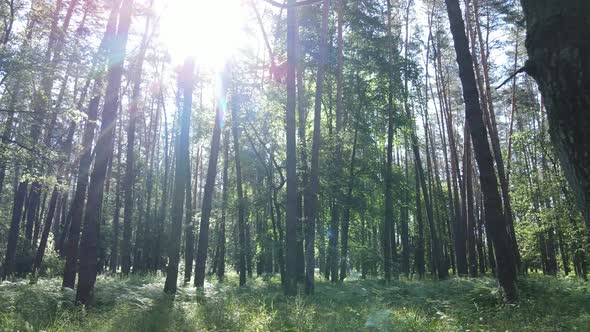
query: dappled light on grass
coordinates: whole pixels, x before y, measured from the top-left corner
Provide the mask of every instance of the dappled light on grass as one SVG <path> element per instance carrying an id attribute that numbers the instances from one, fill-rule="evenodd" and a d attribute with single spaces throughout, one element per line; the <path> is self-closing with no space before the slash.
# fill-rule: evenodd
<path id="1" fill-rule="evenodd" d="M 590 297 L 588 284 L 575 280 L 529 277 L 520 281 L 521 299 L 517 306 L 503 306 L 496 288 L 496 283 L 492 278 L 469 279 L 452 278 L 445 281 L 398 281 L 386 286 L 378 280 L 359 280 L 336 284 L 318 280 L 315 296 L 284 297 L 278 278 L 254 278 L 245 287 L 237 287 L 237 275 L 231 273 L 224 284 L 209 280 L 204 291 L 197 290 L 190 284 L 179 287 L 176 297 L 162 293 L 163 276 L 100 277 L 97 281 L 95 308 L 85 311 L 72 305 L 73 291 L 61 289 L 59 279 L 41 279 L 33 285 L 24 282 L 0 284 L 0 326 L 5 330 L 88 331 L 243 331 L 438 331 L 491 330 L 528 331 L 583 330 L 590 326 Z"/>

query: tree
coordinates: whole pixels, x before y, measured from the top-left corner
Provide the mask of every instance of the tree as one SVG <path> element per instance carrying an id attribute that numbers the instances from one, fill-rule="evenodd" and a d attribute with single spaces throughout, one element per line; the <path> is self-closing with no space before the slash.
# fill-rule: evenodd
<path id="1" fill-rule="evenodd" d="M 295 47 L 296 21 L 296 17 L 295 0 L 288 0 L 287 19 L 287 76 L 286 80 L 287 88 L 287 102 L 285 114 L 286 132 L 286 153 L 287 157 L 286 166 L 287 170 L 286 179 L 287 190 L 286 211 L 286 279 L 284 285 L 285 295 L 295 295 L 297 291 L 297 278 L 296 274 L 297 250 L 297 194 L 296 149 L 296 96 L 295 71 L 296 51 Z"/>
<path id="2" fill-rule="evenodd" d="M 324 0 L 322 4 L 322 16 L 319 47 L 320 49 L 318 61 L 318 67 L 316 75 L 316 86 L 314 106 L 314 113 L 312 143 L 311 158 L 310 179 L 305 197 L 305 214 L 307 222 L 306 227 L 306 273 L 305 290 L 308 295 L 314 293 L 315 281 L 315 227 L 317 215 L 317 211 L 319 184 L 319 156 L 321 141 L 321 108 L 323 89 L 324 75 L 327 58 L 327 37 L 328 23 L 330 4 L 329 0 Z"/>
<path id="3" fill-rule="evenodd" d="M 493 164 L 493 159 L 487 137 L 487 131 L 483 121 L 483 116 L 480 104 L 468 41 L 465 32 L 465 28 L 458 0 L 445 0 L 456 52 L 465 103 L 465 116 L 470 129 L 476 159 L 480 173 L 480 181 L 484 198 L 487 224 L 496 254 L 497 268 L 497 276 L 507 301 L 515 301 L 517 297 L 516 280 L 516 268 L 510 238 L 506 230 L 506 222 L 502 210 L 502 203 Z"/>
<path id="4" fill-rule="evenodd" d="M 179 118 L 179 135 L 177 136 L 175 173 L 174 182 L 174 190 L 172 199 L 170 243 L 168 249 L 169 262 L 166 271 L 167 272 L 164 291 L 171 294 L 176 293 L 177 287 L 178 267 L 180 256 L 180 246 L 182 231 L 182 219 L 184 211 L 186 183 L 189 176 L 189 144 L 190 122 L 192 107 L 192 98 L 194 83 L 194 59 L 187 57 L 179 74 L 178 81 L 183 93 L 182 108 Z"/>
<path id="5" fill-rule="evenodd" d="M 229 195 L 228 186 L 229 151 L 229 145 L 230 135 L 228 130 L 226 130 L 223 135 L 223 159 L 222 192 L 222 205 L 221 218 L 218 231 L 218 241 L 216 255 L 215 259 L 217 260 L 217 267 L 216 271 L 218 280 L 223 281 L 225 274 L 226 236 L 226 219 L 228 195 Z"/>
<path id="6" fill-rule="evenodd" d="M 198 245 L 196 254 L 195 273 L 195 286 L 199 288 L 204 288 L 205 272 L 205 266 L 207 258 L 208 245 L 209 241 L 209 221 L 211 213 L 215 182 L 217 171 L 217 165 L 220 146 L 221 132 L 221 128 L 226 107 L 225 89 L 226 83 L 223 77 L 221 85 L 221 94 L 217 103 L 215 115 L 215 121 L 213 131 L 209 160 L 203 198 L 203 203 L 201 211 L 201 219 Z"/>
<path id="7" fill-rule="evenodd" d="M 590 74 L 588 70 L 590 66 L 590 46 L 587 42 L 589 24 L 586 19 L 590 13 L 590 3 L 582 0 L 573 0 L 562 2 L 553 0 L 539 1 L 521 0 L 525 16 L 527 31 L 526 45 L 529 58 L 523 69 L 537 81 L 545 103 L 549 121 L 550 134 L 566 176 L 575 194 L 577 205 L 584 216 L 587 228 L 590 229 L 590 154 L 590 134 L 587 129 L 590 125 L 589 102 L 587 97 L 590 93 Z"/>
<path id="8" fill-rule="evenodd" d="M 76 304 L 89 305 L 93 299 L 94 284 L 96 280 L 97 267 L 98 240 L 100 229 L 99 221 L 108 161 L 112 158 L 113 148 L 114 125 L 119 105 L 119 90 L 121 86 L 121 80 L 123 69 L 123 63 L 131 20 L 133 0 L 124 0 L 120 10 L 117 31 L 109 62 L 109 68 L 107 74 L 107 85 L 100 134 L 95 146 L 95 164 L 91 176 L 88 191 L 88 196 L 84 219 L 84 227 L 82 233 L 82 241 L 80 245 L 79 270 L 79 280 L 76 295 Z"/>
<path id="9" fill-rule="evenodd" d="M 247 227 L 245 219 L 245 204 L 243 192 L 242 175 L 240 156 L 239 131 L 239 112 L 240 102 L 233 93 L 232 96 L 232 130 L 233 140 L 234 158 L 236 178 L 237 193 L 238 217 L 237 225 L 238 233 L 238 261 L 239 285 L 242 286 L 246 284 L 246 245 L 245 228 Z"/>

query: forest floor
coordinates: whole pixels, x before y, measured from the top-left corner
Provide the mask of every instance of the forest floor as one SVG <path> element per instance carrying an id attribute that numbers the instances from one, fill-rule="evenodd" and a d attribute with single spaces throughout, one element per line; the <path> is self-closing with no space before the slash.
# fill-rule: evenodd
<path id="1" fill-rule="evenodd" d="M 574 279 L 531 276 L 519 280 L 520 299 L 517 305 L 502 305 L 493 278 L 464 279 L 452 278 L 446 281 L 397 281 L 387 286 L 377 280 L 355 280 L 337 284 L 321 281 L 317 283 L 315 295 L 311 297 L 301 296 L 290 298 L 282 295 L 279 280 L 258 278 L 249 281 L 246 287 L 237 287 L 237 277 L 231 274 L 226 282 L 207 284 L 204 292 L 196 292 L 192 285 L 181 287 L 175 298 L 163 294 L 163 276 L 101 277 L 97 280 L 95 308 L 85 311 L 72 305 L 74 291 L 61 289 L 61 279 L 40 279 L 34 285 L 27 281 L 0 284 L 0 331 L 273 331 L 548 331 L 590 331 L 590 284 Z"/>

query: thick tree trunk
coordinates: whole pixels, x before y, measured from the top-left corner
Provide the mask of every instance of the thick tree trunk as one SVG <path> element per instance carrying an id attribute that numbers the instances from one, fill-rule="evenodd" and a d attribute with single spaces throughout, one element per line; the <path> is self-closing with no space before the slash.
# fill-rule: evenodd
<path id="1" fill-rule="evenodd" d="M 483 121 L 483 114 L 481 109 L 468 41 L 465 32 L 465 28 L 458 0 L 445 0 L 455 47 L 463 90 L 463 95 L 466 106 L 466 120 L 470 129 L 474 147 L 475 155 L 480 171 L 480 181 L 483 193 L 488 230 L 493 242 L 496 253 L 497 267 L 497 275 L 507 301 L 515 301 L 517 297 L 516 280 L 516 271 L 512 243 L 506 227 L 506 221 L 502 212 L 502 202 L 495 172 L 493 159 L 487 139 L 487 130 Z"/>
<path id="2" fill-rule="evenodd" d="M 488 58 L 487 56 L 489 45 L 485 44 L 482 35 L 479 18 L 480 17 L 478 0 L 473 0 L 473 10 L 474 23 L 473 29 L 467 28 L 471 31 L 472 47 L 475 50 L 475 32 L 477 32 L 479 45 L 482 71 L 480 75 L 479 69 L 475 69 L 478 76 L 483 76 L 478 78 L 482 103 L 482 110 L 484 113 L 484 119 L 487 127 L 494 159 L 496 163 L 498 176 L 500 184 L 504 213 L 509 230 L 509 234 L 511 238 L 517 269 L 520 270 L 521 261 L 520 254 L 516 240 L 512 210 L 509 191 L 507 174 L 504 165 L 504 160 L 502 154 L 497 127 L 490 82 Z M 475 51 L 473 51 L 474 55 L 473 59 L 476 60 Z M 466 8 L 470 8 L 467 4 Z M 468 18 L 470 17 L 467 11 Z"/>
<path id="3" fill-rule="evenodd" d="M 99 230 L 99 222 L 103 196 L 104 185 L 108 163 L 112 157 L 113 147 L 114 125 L 119 105 L 119 93 L 123 69 L 123 61 L 125 57 L 127 41 L 133 6 L 133 0 L 124 0 L 119 16 L 119 23 L 112 54 L 118 55 L 109 59 L 109 69 L 107 73 L 107 85 L 100 134 L 95 147 L 95 165 L 92 173 L 88 190 L 88 198 L 85 215 L 80 250 L 79 279 L 76 296 L 76 303 L 87 305 L 93 300 L 94 286 L 96 279 Z"/>
<path id="4" fill-rule="evenodd" d="M 575 194 L 577 204 L 585 218 L 586 226 L 590 230 L 590 152 L 590 111 L 590 42 L 590 19 L 590 2 L 583 0 L 558 1 L 554 0 L 521 0 L 525 16 L 527 28 L 526 46 L 529 58 L 525 66 L 526 72 L 537 80 L 547 109 L 549 124 L 549 131 L 566 177 Z"/>
<path id="5" fill-rule="evenodd" d="M 99 222 L 107 167 L 113 153 L 113 138 L 115 128 L 114 124 L 119 106 L 119 91 L 121 87 L 121 77 L 123 73 L 123 63 L 133 8 L 133 0 L 125 0 L 122 5 L 120 14 L 116 41 L 109 62 L 109 69 L 107 75 L 107 83 L 100 135 L 96 143 L 95 152 L 95 162 L 88 189 L 88 200 L 86 207 L 84 227 L 80 249 L 80 273 L 76 297 L 76 303 L 87 305 L 94 299 L 94 284 L 96 280 L 97 266 L 98 240 L 100 227 Z"/>

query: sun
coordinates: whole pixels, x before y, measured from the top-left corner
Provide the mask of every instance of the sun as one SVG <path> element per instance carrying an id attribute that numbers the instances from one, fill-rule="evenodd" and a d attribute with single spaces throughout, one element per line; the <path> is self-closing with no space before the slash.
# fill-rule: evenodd
<path id="1" fill-rule="evenodd" d="M 194 57 L 197 65 L 213 69 L 221 69 L 229 58 L 240 48 L 246 47 L 249 39 L 244 30 L 245 25 L 249 14 L 247 6 L 243 0 L 168 0 L 160 10 L 161 20 L 159 37 L 162 43 L 169 51 L 173 62 L 180 63 L 182 59 L 188 56 Z"/>

